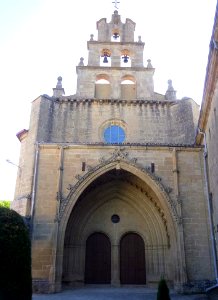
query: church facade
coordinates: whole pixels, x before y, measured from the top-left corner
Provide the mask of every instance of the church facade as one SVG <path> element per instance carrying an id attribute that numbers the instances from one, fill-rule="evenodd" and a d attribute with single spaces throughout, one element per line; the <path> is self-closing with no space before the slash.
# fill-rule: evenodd
<path id="1" fill-rule="evenodd" d="M 200 140 L 196 143 L 199 121 L 199 106 L 190 98 L 177 99 L 171 80 L 168 81 L 168 87 L 165 95 L 155 93 L 153 82 L 154 69 L 149 58 L 145 67 L 143 58 L 144 44 L 138 36 L 138 42 L 134 40 L 135 23 L 129 19 L 122 23 L 119 13 L 115 10 L 109 23 L 103 18 L 97 22 L 98 37 L 96 41 L 92 34 L 88 43 L 88 65 L 81 59 L 76 69 L 78 78 L 76 95 L 65 96 L 61 77 L 58 78 L 57 86 L 53 90 L 53 96 L 42 95 L 33 101 L 32 106 L 29 129 L 20 131 L 17 136 L 21 142 L 20 161 L 14 200 L 12 207 L 22 215 L 30 219 L 32 238 L 32 265 L 33 287 L 36 292 L 53 292 L 61 290 L 63 285 L 106 284 L 117 286 L 128 284 L 136 285 L 156 286 L 162 276 L 168 281 L 169 285 L 179 291 L 184 291 L 191 286 L 197 290 L 199 286 L 215 278 L 213 259 L 213 249 L 210 236 L 210 211 L 208 211 L 207 186 L 204 169 L 204 148 Z"/>

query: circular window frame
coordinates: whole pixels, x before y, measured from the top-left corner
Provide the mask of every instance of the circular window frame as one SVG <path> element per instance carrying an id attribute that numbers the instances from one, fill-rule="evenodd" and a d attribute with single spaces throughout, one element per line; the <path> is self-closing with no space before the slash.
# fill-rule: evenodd
<path id="1" fill-rule="evenodd" d="M 107 128 L 111 126 L 118 126 L 122 128 L 124 130 L 125 134 L 125 138 L 123 142 L 121 143 L 111 143 L 114 144 L 121 144 L 126 142 L 127 138 L 127 124 L 122 120 L 116 119 L 112 119 L 110 120 L 106 120 L 108 121 L 104 122 L 100 128 L 99 133 L 101 141 L 106 144 L 111 144 L 107 142 L 104 137 L 104 133 Z"/>
<path id="2" fill-rule="evenodd" d="M 118 224 L 120 221 L 120 216 L 117 214 L 113 214 L 111 217 L 111 222 L 114 224 Z"/>

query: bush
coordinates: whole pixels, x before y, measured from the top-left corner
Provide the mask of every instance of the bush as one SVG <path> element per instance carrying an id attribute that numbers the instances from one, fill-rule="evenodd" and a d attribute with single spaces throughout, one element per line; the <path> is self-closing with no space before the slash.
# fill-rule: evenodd
<path id="1" fill-rule="evenodd" d="M 28 300 L 32 299 L 32 291 L 31 268 L 31 245 L 29 236 L 29 232 L 22 218 L 18 213 L 14 211 L 4 207 L 0 207 L 0 300 Z"/>
<path id="2" fill-rule="evenodd" d="M 170 300 L 169 291 L 169 289 L 165 280 L 166 279 L 161 279 L 159 282 L 158 286 L 157 299 L 158 300 Z"/>

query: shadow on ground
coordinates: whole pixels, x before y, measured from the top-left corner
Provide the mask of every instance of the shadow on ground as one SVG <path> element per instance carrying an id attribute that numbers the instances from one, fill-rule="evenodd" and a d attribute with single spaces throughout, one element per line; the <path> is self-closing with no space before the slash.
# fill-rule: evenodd
<path id="1" fill-rule="evenodd" d="M 81 288 L 76 288 L 64 290 L 63 292 L 54 294 L 34 294 L 32 299 L 35 300 L 97 300 L 95 299 L 102 300 L 156 300 L 157 289 L 153 289 L 138 287 L 131 288 L 125 287 L 118 288 L 108 287 L 83 287 Z M 205 300 L 208 298 L 204 294 L 192 295 L 181 295 L 177 294 L 173 291 L 170 292 L 171 300 Z"/>

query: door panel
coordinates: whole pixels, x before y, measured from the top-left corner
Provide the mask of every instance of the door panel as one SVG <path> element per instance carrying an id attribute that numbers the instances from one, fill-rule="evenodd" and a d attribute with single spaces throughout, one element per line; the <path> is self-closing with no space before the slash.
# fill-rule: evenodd
<path id="1" fill-rule="evenodd" d="M 110 283 L 111 279 L 111 246 L 109 238 L 105 235 L 101 233 L 95 233 L 88 237 L 86 244 L 86 250 L 85 273 L 85 283 L 94 284 L 105 284 Z"/>
<path id="2" fill-rule="evenodd" d="M 120 278 L 121 284 L 146 284 L 145 256 L 144 242 L 143 239 L 137 234 L 133 233 L 128 233 L 121 239 L 120 250 Z"/>

